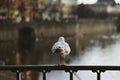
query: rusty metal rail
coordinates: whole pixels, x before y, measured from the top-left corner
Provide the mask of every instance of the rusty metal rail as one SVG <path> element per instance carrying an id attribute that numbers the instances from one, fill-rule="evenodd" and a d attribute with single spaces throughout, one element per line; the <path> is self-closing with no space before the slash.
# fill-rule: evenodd
<path id="1" fill-rule="evenodd" d="M 0 68 L 0 70 L 6 70 L 4 71 L 8 70 L 6 71 L 12 71 L 16 72 L 16 79 L 18 80 L 22 80 L 21 77 L 21 72 L 29 70 L 41 72 L 43 73 L 43 80 L 46 80 L 46 73 L 51 71 L 52 70 L 64 70 L 65 72 L 69 72 L 70 74 L 70 80 L 73 80 L 73 73 L 78 71 L 81 70 L 87 70 L 97 73 L 97 80 L 102 80 L 100 79 L 101 77 L 101 72 L 105 72 L 106 70 L 109 71 L 116 71 L 120 70 L 120 66 L 75 66 L 71 65 L 67 66 L 61 66 L 47 65 L 1 65 Z"/>

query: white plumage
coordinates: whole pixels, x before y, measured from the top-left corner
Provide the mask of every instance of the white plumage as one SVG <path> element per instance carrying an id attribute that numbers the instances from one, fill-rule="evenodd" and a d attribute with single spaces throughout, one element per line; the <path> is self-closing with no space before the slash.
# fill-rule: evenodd
<path id="1" fill-rule="evenodd" d="M 58 41 L 53 45 L 52 49 L 52 53 L 60 54 L 59 55 L 60 61 L 59 59 L 60 66 L 61 64 L 64 65 L 65 64 L 66 56 L 69 55 L 69 54 L 71 50 L 69 44 L 66 42 L 65 41 L 64 37 L 59 37 Z"/>

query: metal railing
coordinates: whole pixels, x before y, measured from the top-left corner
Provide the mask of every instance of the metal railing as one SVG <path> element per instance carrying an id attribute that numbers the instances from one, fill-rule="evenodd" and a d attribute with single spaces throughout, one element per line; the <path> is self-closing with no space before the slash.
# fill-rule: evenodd
<path id="1" fill-rule="evenodd" d="M 72 65 L 66 66 L 60 66 L 46 65 L 1 65 L 0 68 L 0 70 L 9 71 L 17 72 L 16 73 L 16 80 L 21 80 L 21 72 L 29 70 L 41 72 L 43 73 L 43 80 L 46 80 L 46 73 L 51 71 L 52 70 L 64 70 L 65 72 L 69 72 L 70 76 L 70 78 L 68 79 L 73 80 L 73 73 L 78 71 L 81 70 L 88 70 L 96 73 L 97 75 L 97 80 L 101 80 L 101 72 L 105 72 L 107 70 L 108 71 L 112 71 L 110 70 L 115 71 L 116 71 L 120 70 L 120 66 L 70 66 Z"/>

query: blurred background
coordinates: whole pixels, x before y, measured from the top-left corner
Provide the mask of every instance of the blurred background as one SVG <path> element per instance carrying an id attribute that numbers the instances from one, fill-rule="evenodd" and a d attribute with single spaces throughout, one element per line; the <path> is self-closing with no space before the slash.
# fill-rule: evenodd
<path id="1" fill-rule="evenodd" d="M 59 36 L 64 36 L 66 40 L 69 44 L 71 48 L 71 53 L 67 62 L 69 64 L 82 64 L 78 62 L 83 60 L 76 60 L 82 57 L 83 58 L 84 58 L 84 54 L 89 54 L 89 48 L 91 51 L 91 49 L 99 46 L 103 49 L 107 49 L 105 48 L 111 45 L 115 44 L 116 40 L 119 40 L 120 24 L 120 1 L 118 0 L 64 0 L 0 0 L 0 64 L 3 65 L 34 65 L 53 64 L 53 65 L 58 63 L 58 57 L 55 55 L 51 54 L 51 49 L 53 45 L 57 40 Z M 39 76 L 39 72 L 34 72 L 28 71 L 24 73 L 23 72 L 24 76 L 21 78 L 24 80 L 38 80 Z M 6 72 L 2 71 L 4 72 L 0 72 L 0 79 L 3 80 L 15 80 L 15 74 L 10 72 Z M 83 61 L 83 63 L 90 64 L 88 63 L 87 63 Z M 109 53 L 109 51 L 105 53 Z M 7 75 L 11 74 L 11 76 Z M 118 56 L 118 53 L 117 55 L 114 56 Z"/>

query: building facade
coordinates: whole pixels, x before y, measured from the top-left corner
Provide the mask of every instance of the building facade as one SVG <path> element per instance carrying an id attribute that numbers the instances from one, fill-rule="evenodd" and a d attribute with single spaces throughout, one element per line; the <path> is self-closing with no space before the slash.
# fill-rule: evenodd
<path id="1" fill-rule="evenodd" d="M 106 3 L 113 6 L 117 4 L 116 3 L 115 0 L 98 0 L 97 4 L 98 3 Z"/>
<path id="2" fill-rule="evenodd" d="M 73 9 L 77 3 L 77 0 L 4 0 L 7 2 L 1 2 L 5 4 L 1 6 L 3 6 L 3 8 L 1 10 L 4 8 L 4 13 L 6 13 L 7 18 L 9 18 L 13 20 L 13 22 L 17 22 L 18 23 L 24 20 L 24 21 L 29 22 L 32 20 L 38 18 L 36 19 L 47 20 L 53 20 L 60 21 L 61 18 L 69 18 L 71 17 L 71 13 Z M 5 5 L 9 4 L 8 5 L 8 6 Z M 5 10 L 6 8 L 6 12 Z"/>

